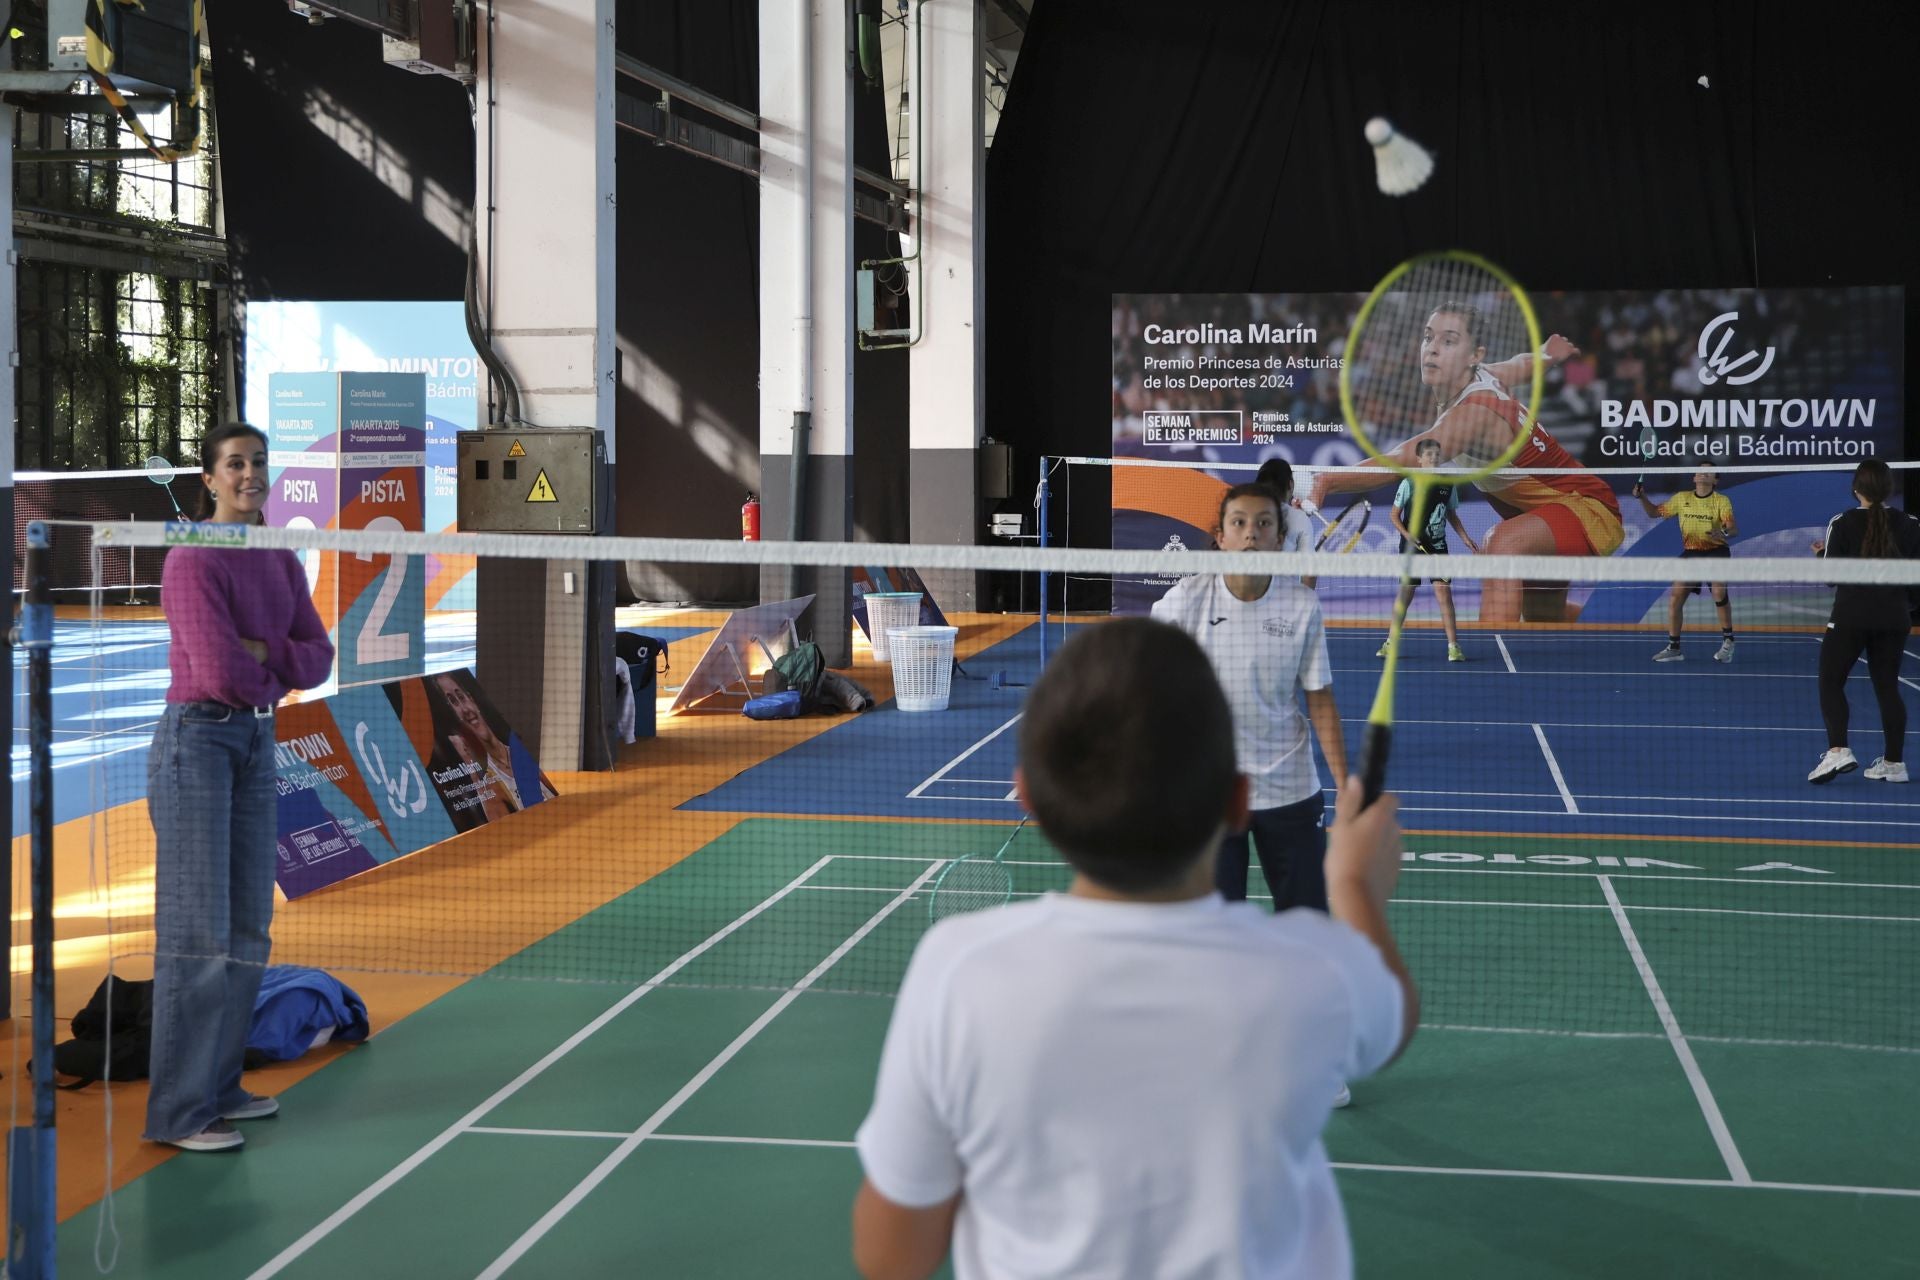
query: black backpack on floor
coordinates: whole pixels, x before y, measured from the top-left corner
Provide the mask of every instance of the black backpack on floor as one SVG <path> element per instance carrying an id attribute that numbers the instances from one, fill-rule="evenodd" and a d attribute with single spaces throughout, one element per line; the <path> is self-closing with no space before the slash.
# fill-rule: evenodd
<path id="1" fill-rule="evenodd" d="M 74 1037 L 53 1047 L 53 1066 L 58 1075 L 73 1077 L 76 1082 L 62 1087 L 76 1089 L 98 1080 L 124 1081 L 148 1078 L 151 1043 L 153 984 L 152 980 L 129 980 L 110 975 L 98 986 L 84 1008 L 74 1015 L 70 1025 Z M 111 1004 L 111 1026 L 107 1021 Z"/>

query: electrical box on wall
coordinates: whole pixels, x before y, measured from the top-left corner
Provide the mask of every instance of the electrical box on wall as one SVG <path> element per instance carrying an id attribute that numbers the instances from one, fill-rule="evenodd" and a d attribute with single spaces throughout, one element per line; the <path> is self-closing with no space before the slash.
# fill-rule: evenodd
<path id="1" fill-rule="evenodd" d="M 101 40 L 111 55 L 112 80 L 125 92 L 186 94 L 191 91 L 198 52 L 194 0 L 148 0 L 140 4 L 106 4 L 101 11 Z M 47 0 L 47 70 L 85 74 L 88 69 L 88 0 Z"/>
<path id="2" fill-rule="evenodd" d="M 595 429 L 497 429 L 457 433 L 457 525 L 462 532 L 534 532 L 593 533 L 596 528 L 596 495 L 605 461 L 604 441 Z"/>

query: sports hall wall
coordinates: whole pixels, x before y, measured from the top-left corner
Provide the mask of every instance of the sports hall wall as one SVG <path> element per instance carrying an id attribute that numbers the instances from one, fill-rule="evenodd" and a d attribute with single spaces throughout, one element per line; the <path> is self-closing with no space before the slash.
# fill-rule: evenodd
<path id="1" fill-rule="evenodd" d="M 208 21 L 214 45 L 226 203 L 239 300 L 459 299 L 463 295 L 464 248 L 446 234 L 443 193 L 464 218 L 473 201 L 473 136 L 466 93 L 450 79 L 411 76 L 382 64 L 378 36 L 340 21 L 312 28 L 275 1 L 211 0 Z M 621 132 L 617 142 L 619 229 L 617 296 L 621 385 L 616 411 L 616 522 L 621 534 L 737 537 L 741 502 L 759 484 L 757 306 L 758 197 L 753 179 Z M 757 102 L 757 3 L 753 0 L 622 0 L 617 17 L 621 51 L 749 109 Z M 857 358 L 855 536 L 878 541 L 906 537 L 906 360 L 903 352 L 875 352 Z M 740 600 L 758 590 L 753 576 L 736 569 L 631 565 L 633 590 L 662 599 Z M 888 170 L 883 103 L 875 90 L 857 101 L 856 159 L 877 172 Z M 856 227 L 856 252 L 865 257 L 891 252 L 877 227 Z"/>
<path id="2" fill-rule="evenodd" d="M 1847 5 L 1844 20 L 1811 20 L 1807 7 L 1773 0 L 1549 7 L 1506 0 L 1423 6 L 1350 0 L 1224 0 L 1204 6 L 1170 6 L 1162 0 L 1046 0 L 1036 5 L 988 166 L 988 428 L 1019 443 L 1023 476 L 1043 453 L 1101 455 L 1111 451 L 1113 294 L 1362 292 L 1396 261 L 1424 249 L 1465 247 L 1491 254 L 1534 290 L 1906 285 L 1906 363 L 1912 365 L 1914 241 L 1902 126 L 1911 108 L 1899 39 L 1906 8 L 1889 2 Z M 1399 200 L 1379 196 L 1361 125 L 1382 113 L 1438 153 L 1438 170 L 1423 190 Z M 1105 479 L 1085 472 L 1075 479 L 1072 542 L 1104 546 L 1109 534 Z M 1920 457 L 1920 440 L 1909 423 L 1903 456 Z"/>

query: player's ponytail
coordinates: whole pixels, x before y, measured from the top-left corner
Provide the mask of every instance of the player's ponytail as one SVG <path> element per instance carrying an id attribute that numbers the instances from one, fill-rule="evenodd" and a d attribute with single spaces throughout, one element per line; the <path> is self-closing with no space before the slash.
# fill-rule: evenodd
<path id="1" fill-rule="evenodd" d="M 1861 546 L 1861 556 L 1868 558 L 1890 557 L 1896 554 L 1889 512 L 1884 504 L 1891 495 L 1891 472 L 1886 463 L 1878 459 L 1869 459 L 1860 463 L 1856 470 L 1853 482 L 1853 492 L 1868 503 L 1866 527 Z"/>

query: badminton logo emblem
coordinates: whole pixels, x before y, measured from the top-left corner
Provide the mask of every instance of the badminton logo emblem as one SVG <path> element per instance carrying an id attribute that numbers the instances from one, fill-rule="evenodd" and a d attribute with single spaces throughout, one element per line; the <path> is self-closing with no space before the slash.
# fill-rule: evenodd
<path id="1" fill-rule="evenodd" d="M 357 725 L 355 733 L 355 748 L 368 781 L 385 793 L 386 803 L 398 819 L 421 813 L 426 809 L 430 793 L 427 781 L 416 761 L 404 761 L 396 778 L 387 771 L 383 755 L 376 743 L 369 741 L 368 725 L 363 721 Z"/>
<path id="2" fill-rule="evenodd" d="M 1697 350 L 1704 365 L 1699 374 L 1700 383 L 1710 385 L 1723 381 L 1729 385 L 1744 385 L 1755 381 L 1767 372 L 1775 357 L 1775 348 L 1769 345 L 1763 356 L 1751 350 L 1734 360 L 1727 359 L 1725 351 L 1732 337 L 1732 326 L 1739 318 L 1738 312 L 1725 312 L 1710 320 L 1700 333 Z M 1761 361 L 1759 367 L 1749 372 L 1735 373 L 1756 359 Z M 1724 326 L 1717 343 L 1713 343 L 1713 336 Z"/>

